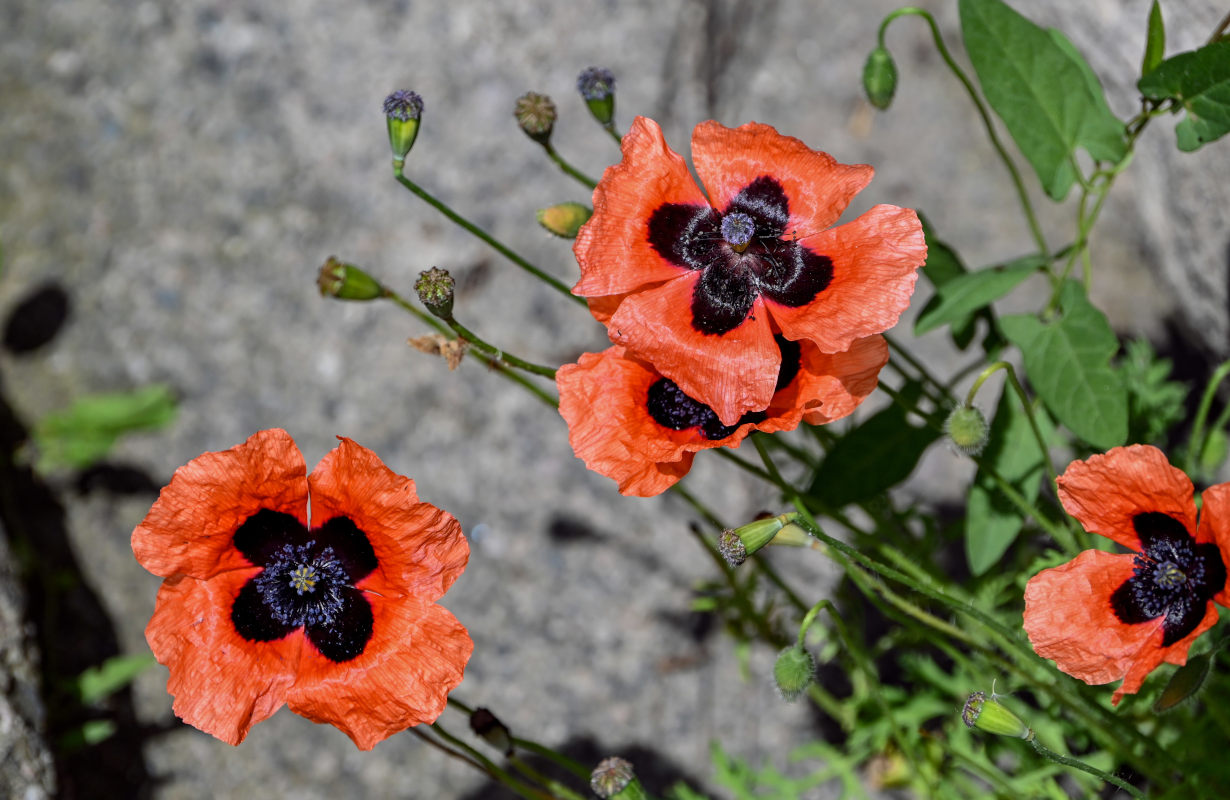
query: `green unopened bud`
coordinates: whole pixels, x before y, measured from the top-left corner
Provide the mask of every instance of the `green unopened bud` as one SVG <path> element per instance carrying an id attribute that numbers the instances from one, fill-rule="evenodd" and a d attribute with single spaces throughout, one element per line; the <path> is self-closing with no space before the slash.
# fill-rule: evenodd
<path id="1" fill-rule="evenodd" d="M 986 418 L 977 407 L 962 405 L 954 409 L 949 415 L 944 425 L 944 431 L 954 446 L 968 455 L 975 456 L 982 452 L 989 438 L 989 428 Z"/>
<path id="2" fill-rule="evenodd" d="M 489 710 L 482 707 L 477 707 L 470 716 L 469 724 L 473 732 L 506 756 L 513 755 L 514 750 L 510 733 L 507 727 Z"/>
<path id="3" fill-rule="evenodd" d="M 1212 661 L 1212 653 L 1206 653 L 1190 658 L 1184 666 L 1178 668 L 1171 677 L 1166 687 L 1153 706 L 1154 711 L 1159 713 L 1170 710 L 1194 696 L 1203 686 L 1209 674 Z"/>
<path id="4" fill-rule="evenodd" d="M 624 759 L 616 757 L 610 757 L 600 762 L 591 774 L 591 790 L 602 800 L 646 800 L 647 796 L 636 777 L 631 763 Z"/>
<path id="5" fill-rule="evenodd" d="M 737 529 L 724 531 L 719 538 L 719 550 L 730 566 L 735 567 L 742 563 L 747 557 L 770 544 L 801 546 L 809 546 L 813 541 L 806 531 L 791 523 L 797 518 L 797 511 L 756 520 Z"/>
<path id="6" fill-rule="evenodd" d="M 987 698 L 986 693 L 978 690 L 969 696 L 962 710 L 962 719 L 968 727 L 977 729 L 986 733 L 1023 739 L 1028 741 L 1034 739 L 1034 731 L 1026 726 L 1023 721 L 996 700 L 994 696 Z"/>
<path id="7" fill-rule="evenodd" d="M 610 70 L 598 67 L 589 67 L 580 73 L 577 80 L 577 88 L 592 114 L 598 122 L 605 126 L 611 125 L 614 119 L 615 91 L 615 78 Z"/>
<path id="8" fill-rule="evenodd" d="M 446 319 L 451 318 L 453 309 L 455 281 L 447 270 L 432 266 L 431 270 L 421 271 L 415 285 L 415 290 L 420 300 L 429 311 L 439 318 Z"/>
<path id="9" fill-rule="evenodd" d="M 336 257 L 330 256 L 319 272 L 317 282 L 321 295 L 346 300 L 363 301 L 384 297 L 384 288 L 373 278 L 361 269 L 353 265 L 339 261 Z"/>
<path id="10" fill-rule="evenodd" d="M 863 74 L 863 86 L 869 101 L 878 109 L 885 110 L 890 106 L 895 92 L 898 76 L 896 65 L 889 51 L 881 46 L 874 49 L 870 54 L 865 64 Z"/>
<path id="11" fill-rule="evenodd" d="M 548 96 L 533 92 L 528 92 L 517 99 L 514 111 L 514 115 L 520 127 L 531 139 L 545 145 L 550 139 L 557 116 L 556 108 L 553 102 Z"/>
<path id="12" fill-rule="evenodd" d="M 797 644 L 781 651 L 775 663 L 773 673 L 776 686 L 783 699 L 790 701 L 796 700 L 814 680 L 816 666 L 814 658 L 809 651 Z"/>
<path id="13" fill-rule="evenodd" d="M 418 133 L 423 106 L 422 98 L 414 91 L 400 90 L 388 95 L 383 104 L 383 109 L 386 116 L 389 140 L 395 163 L 403 162 L 407 153 L 411 150 Z"/>
<path id="14" fill-rule="evenodd" d="M 541 226 L 554 235 L 564 238 L 575 238 L 581 226 L 587 222 L 593 213 L 591 208 L 581 203 L 570 201 L 554 205 L 537 211 L 536 216 L 537 220 Z"/>

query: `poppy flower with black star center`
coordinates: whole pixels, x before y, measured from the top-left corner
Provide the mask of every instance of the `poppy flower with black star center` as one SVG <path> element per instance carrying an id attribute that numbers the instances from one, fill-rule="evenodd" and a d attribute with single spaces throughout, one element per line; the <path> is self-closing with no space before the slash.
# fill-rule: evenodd
<path id="1" fill-rule="evenodd" d="M 751 122 L 733 130 L 710 120 L 697 125 L 692 135 L 692 158 L 704 191 L 696 185 L 682 157 L 668 148 L 659 126 L 650 119 L 638 117 L 622 140 L 623 160 L 608 168 L 593 194 L 594 215 L 578 234 L 574 249 L 582 274 L 572 293 L 588 298 L 593 315 L 606 324 L 611 340 L 654 366 L 687 394 L 711 407 L 723 424 L 735 424 L 743 414 L 766 408 L 774 393 L 781 357 L 773 336 L 809 342 L 824 354 L 848 351 L 855 341 L 891 328 L 908 305 L 926 250 L 922 227 L 914 210 L 879 204 L 849 223 L 833 227 L 853 198 L 872 178 L 871 166 L 843 164 L 766 125 Z"/>
<path id="2" fill-rule="evenodd" d="M 879 371 L 889 359 L 887 345 L 880 335 L 855 341 L 847 352 L 826 355 L 807 342 L 792 342 L 778 336 L 775 346 L 780 347 L 781 368 L 772 400 L 763 410 L 745 413 L 734 425 L 724 425 L 711 408 L 687 395 L 681 388 L 646 362 L 616 345 L 600 353 L 585 353 L 576 364 L 563 365 L 557 372 L 560 412 L 568 425 L 571 446 L 587 467 L 617 481 L 621 494 L 648 497 L 665 491 L 688 473 L 697 452 L 713 447 L 736 447 L 753 431 L 775 432 L 795 429 L 802 420 L 819 425 L 847 416 L 875 389 Z"/>
<path id="3" fill-rule="evenodd" d="M 404 728 L 435 720 L 444 709 L 449 691 L 460 683 L 473 646 L 465 627 L 436 602 L 463 571 L 470 551 L 455 518 L 417 498 L 413 481 L 391 472 L 374 453 L 345 438 L 308 475 L 302 455 L 285 430 L 263 430 L 229 451 L 205 453 L 178 469 L 132 537 L 133 552 L 145 569 L 164 578 L 145 636 L 157 660 L 169 668 L 168 690 L 174 697 L 173 711 L 184 721 L 233 745 L 242 741 L 251 727 L 285 706 L 308 719 L 337 726 L 365 750 Z"/>
<path id="4" fill-rule="evenodd" d="M 1163 662 L 1183 665 L 1193 641 L 1219 619 L 1215 603 L 1227 606 L 1230 596 L 1226 565 L 1230 556 L 1230 483 L 1205 489 L 1198 520 L 1193 484 L 1183 472 L 1171 466 L 1162 451 L 1148 445 L 1132 445 L 1072 463 L 1058 481 L 1058 495 L 1065 509 L 1089 531 L 1109 538 L 1133 552 L 1120 554 L 1089 549 L 1064 565 L 1042 571 L 1029 580 L 1025 593 L 1024 627 L 1037 654 L 1054 661 L 1059 669 L 1092 685 L 1123 679 L 1112 699 L 1116 705 L 1124 694 L 1137 693 L 1147 675 Z"/>

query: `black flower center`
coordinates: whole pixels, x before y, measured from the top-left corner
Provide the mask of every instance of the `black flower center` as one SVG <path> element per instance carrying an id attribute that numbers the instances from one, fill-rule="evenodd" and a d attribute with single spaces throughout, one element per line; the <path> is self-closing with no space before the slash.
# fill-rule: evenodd
<path id="1" fill-rule="evenodd" d="M 661 257 L 678 267 L 701 272 L 691 301 L 692 327 L 703 334 L 722 335 L 742 325 L 760 294 L 782 305 L 793 308 L 807 305 L 832 282 L 833 264 L 830 258 L 813 252 L 796 241 L 781 239 L 789 221 L 789 203 L 780 182 L 769 176 L 759 176 L 737 194 L 722 214 L 709 206 L 675 203 L 662 204 L 651 213 L 648 224 L 648 240 Z"/>
<path id="2" fill-rule="evenodd" d="M 649 386 L 646 401 L 646 407 L 650 415 L 658 424 L 676 431 L 698 428 L 707 439 L 712 441 L 727 438 L 742 424 L 763 422 L 768 416 L 765 411 L 747 412 L 733 425 L 723 425 L 715 412 L 707 405 L 692 398 L 681 390 L 672 380 L 662 377 Z M 777 335 L 775 338 L 783 356 L 775 391 L 780 391 L 789 385 L 797 376 L 801 366 L 801 349 L 798 343 Z"/>
<path id="3" fill-rule="evenodd" d="M 377 560 L 367 536 L 347 517 L 335 517 L 311 532 L 290 514 L 263 509 L 247 519 L 236 531 L 232 543 L 253 564 L 264 568 L 244 585 L 232 607 L 231 618 L 237 632 L 248 641 L 263 642 L 281 639 L 302 627 L 309 641 L 327 658 L 338 663 L 350 660 L 362 653 L 373 634 L 373 615 L 371 605 L 354 585 L 377 567 Z"/>
<path id="4" fill-rule="evenodd" d="M 1135 555 L 1133 576 L 1111 594 L 1111 605 L 1118 619 L 1127 624 L 1137 624 L 1163 617 L 1163 646 L 1168 646 L 1184 638 L 1196 628 L 1206 613 L 1208 601 L 1226 585 L 1226 569 L 1218 547 L 1211 543 L 1197 544 L 1182 522 L 1164 513 L 1148 512 L 1135 515 L 1132 522 L 1141 542 L 1142 552 Z"/>

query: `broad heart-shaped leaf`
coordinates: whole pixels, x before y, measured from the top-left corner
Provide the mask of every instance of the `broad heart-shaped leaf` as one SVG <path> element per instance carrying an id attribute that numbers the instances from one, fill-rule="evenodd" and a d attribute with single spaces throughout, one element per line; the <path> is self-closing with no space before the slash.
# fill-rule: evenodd
<path id="1" fill-rule="evenodd" d="M 949 280 L 937 289 L 937 302 L 933 305 L 929 304 L 915 323 L 915 335 L 921 335 L 944 324 L 960 322 L 983 307 L 1007 294 L 1046 263 L 1039 256 L 1029 256 L 1004 265 L 991 267 L 968 273 Z"/>
<path id="2" fill-rule="evenodd" d="M 923 227 L 927 248 L 927 259 L 922 269 L 924 275 L 937 290 L 952 280 L 967 274 L 967 270 L 956 253 L 944 242 L 936 238 L 934 231 L 926 217 L 920 213 L 919 217 Z M 976 331 L 975 316 L 970 314 L 959 320 L 952 320 L 951 325 L 951 338 L 959 349 L 964 350 L 972 340 Z M 929 314 L 941 301 L 938 293 L 927 302 L 922 311 L 922 316 Z"/>
<path id="3" fill-rule="evenodd" d="M 1000 325 L 1006 337 L 1022 351 L 1026 371 L 1030 381 L 1054 417 L 1082 439 L 1100 450 L 1123 444 L 1128 432 L 1127 393 L 1119 376 L 1108 363 L 1118 349 L 1118 340 L 1103 314 L 1089 303 L 1080 284 L 1071 280 L 1061 289 L 1062 316 L 1045 324 L 1032 315 L 1016 315 L 1000 318 Z"/>
<path id="4" fill-rule="evenodd" d="M 1058 201 L 1066 195 L 1076 177 L 1073 155 L 1078 148 L 1085 148 L 1093 158 L 1118 163 L 1127 155 L 1124 124 L 1110 112 L 1096 78 L 1082 57 L 1061 34 L 1050 33 L 1030 21 L 999 0 L 960 0 L 959 6 L 964 42 L 987 100 L 1006 125 L 1015 142 L 1036 171 L 1047 194 Z"/>
<path id="5" fill-rule="evenodd" d="M 844 435 L 829 451 L 813 477 L 808 493 L 829 507 L 836 508 L 872 498 L 909 477 L 926 448 L 941 435 L 930 427 L 916 427 L 909 424 L 904 411 L 894 403 Z"/>
<path id="6" fill-rule="evenodd" d="M 987 466 L 1019 491 L 1027 501 L 1035 501 L 1046 468 L 1043 456 L 1026 415 L 1010 386 L 1006 385 L 991 424 L 987 446 L 983 453 L 982 463 L 971 487 L 967 506 L 965 540 L 967 562 L 973 575 L 982 575 L 995 565 L 1016 538 L 1023 524 L 1022 513 L 1009 501 L 989 474 Z M 1034 413 L 1044 440 L 1049 441 L 1053 432 L 1045 412 L 1039 408 Z"/>
<path id="7" fill-rule="evenodd" d="M 1140 79 L 1137 86 L 1145 97 L 1154 100 L 1174 99 L 1181 103 L 1188 115 L 1176 128 L 1179 150 L 1192 151 L 1230 132 L 1230 40 L 1222 40 L 1192 51 L 1181 53 L 1163 61 L 1157 68 Z"/>

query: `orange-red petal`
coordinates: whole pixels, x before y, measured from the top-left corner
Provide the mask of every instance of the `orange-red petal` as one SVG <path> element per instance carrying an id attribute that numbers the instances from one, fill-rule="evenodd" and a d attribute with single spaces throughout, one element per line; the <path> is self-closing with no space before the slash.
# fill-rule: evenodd
<path id="1" fill-rule="evenodd" d="M 1086 460 L 1073 462 L 1058 479 L 1058 496 L 1065 509 L 1089 531 L 1109 538 L 1130 549 L 1138 551 L 1142 549 L 1132 518 L 1141 513 L 1158 512 L 1168 514 L 1183 523 L 1189 533 L 1196 535 L 1197 523 L 1193 484 L 1181 470 L 1171 466 L 1163 452 L 1149 445 L 1132 445 L 1127 447 L 1116 447 L 1104 454 L 1096 454 Z"/>
<path id="2" fill-rule="evenodd" d="M 808 148 L 802 141 L 779 133 L 769 125 L 752 122 L 733 129 L 725 127 L 714 121 L 705 121 L 695 127 L 692 138 L 692 158 L 698 175 L 716 209 L 724 210 L 735 196 L 758 177 L 769 176 L 782 185 L 789 202 L 790 221 L 784 239 L 795 233 L 801 237 L 812 235 L 833 225 L 840 217 L 854 196 L 870 182 L 874 173 L 871 166 L 841 164 L 828 154 Z"/>
<path id="3" fill-rule="evenodd" d="M 446 706 L 448 693 L 462 681 L 465 666 L 474 647 L 466 630 L 448 610 L 425 599 L 413 597 L 382 597 L 364 592 L 373 609 L 373 636 L 363 653 L 349 661 L 337 663 L 324 658 L 306 643 L 295 682 L 285 696 L 289 709 L 315 722 L 332 724 L 351 737 L 359 749 L 370 750 L 378 742 L 413 725 L 434 722 Z"/>
<path id="4" fill-rule="evenodd" d="M 764 409 L 771 401 L 781 361 L 781 355 L 764 309 L 765 301 L 759 298 L 754 303 L 749 317 L 736 328 L 723 335 L 704 334 L 692 327 L 690 308 L 693 290 L 699 273 L 692 273 L 658 286 L 627 296 L 613 314 L 607 327 L 611 340 L 652 364 L 663 375 L 674 381 L 685 393 L 711 407 L 724 424 L 734 424 L 744 412 Z"/>
<path id="5" fill-rule="evenodd" d="M 573 249 L 581 270 L 581 278 L 571 291 L 580 296 L 606 296 L 627 293 L 651 284 L 676 277 L 686 271 L 662 258 L 648 241 L 648 223 L 653 211 L 666 202 L 708 206 L 709 202 L 693 179 L 683 158 L 669 148 L 657 123 L 645 117 L 637 117 L 622 140 L 623 161 L 608 168 L 593 194 L 594 216 L 580 229 Z"/>
<path id="6" fill-rule="evenodd" d="M 291 514 L 304 523 L 307 519 L 308 486 L 304 458 L 285 430 L 273 429 L 257 432 L 244 443 L 225 451 L 205 453 L 179 468 L 130 539 L 136 559 L 150 572 L 165 577 L 181 574 L 205 580 L 225 570 L 248 568 L 252 565 L 231 543 L 238 526 L 262 508 Z"/>
<path id="7" fill-rule="evenodd" d="M 800 231 L 800 242 L 810 250 L 833 260 L 833 275 L 831 283 L 807 305 L 793 308 L 765 299 L 765 307 L 787 339 L 808 339 L 824 352 L 844 352 L 855 339 L 882 332 L 892 327 L 909 304 L 917 278 L 917 269 L 925 262 L 927 250 L 921 224 L 914 210 L 879 204 L 847 224 L 806 235 Z"/>
<path id="8" fill-rule="evenodd" d="M 446 512 L 418 499 L 413 481 L 393 472 L 370 450 L 344 437 L 338 437 L 341 443 L 322 459 L 307 479 L 310 486 L 312 522 L 316 527 L 337 516 L 347 516 L 367 537 L 375 553 L 378 565 L 376 570 L 357 584 L 358 588 L 386 596 L 409 595 L 430 601 L 442 596 L 462 572 L 468 560 L 469 548 L 456 519 Z"/>
<path id="9" fill-rule="evenodd" d="M 889 360 L 888 346 L 883 336 L 875 335 L 856 340 L 845 353 L 826 354 L 805 345 L 803 353 L 812 352 L 812 357 L 803 359 L 803 380 L 795 383 L 812 399 L 805 407 L 807 412 L 802 419 L 809 424 L 816 425 L 825 424 L 848 416 L 877 386 L 879 373 Z M 782 395 L 794 388 L 793 384 L 774 397 L 774 408 L 780 402 L 794 403 L 791 399 Z M 808 388 L 808 380 L 816 382 Z"/>
<path id="10" fill-rule="evenodd" d="M 281 640 L 261 643 L 246 641 L 236 631 L 230 617 L 231 607 L 241 588 L 259 569 L 235 569 L 204 581 L 180 575 L 165 580 L 157 596 L 155 611 L 145 630 L 147 641 L 157 661 L 169 667 L 168 692 L 174 696 L 173 710 L 183 721 L 234 746 L 243 740 L 252 726 L 274 714 L 283 704 L 293 681 L 304 636 L 301 629 Z"/>
<path id="11" fill-rule="evenodd" d="M 1221 554 L 1223 565 L 1230 565 L 1230 483 L 1223 483 L 1208 488 L 1202 494 L 1203 502 L 1196 538 L 1197 543 L 1212 542 L 1217 545 Z M 1228 569 L 1227 583 L 1213 597 L 1214 601 L 1225 606 L 1230 606 L 1230 569 Z"/>
<path id="12" fill-rule="evenodd" d="M 1122 679 L 1123 683 L 1114 693 L 1111 701 L 1117 704 L 1123 695 L 1137 692 L 1148 674 L 1163 662 L 1184 665 L 1189 648 L 1195 639 L 1217 621 L 1216 607 L 1210 604 L 1201 622 L 1189 635 L 1167 647 L 1162 647 L 1164 617 L 1140 624 L 1124 624 L 1114 613 L 1110 600 L 1112 593 L 1133 576 L 1133 555 L 1089 550 L 1062 566 L 1042 571 L 1028 582 L 1025 593 L 1024 629 L 1039 656 L 1053 660 L 1060 670 L 1090 684 L 1102 684 Z"/>

